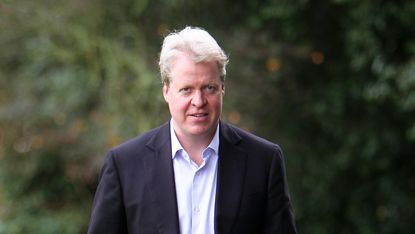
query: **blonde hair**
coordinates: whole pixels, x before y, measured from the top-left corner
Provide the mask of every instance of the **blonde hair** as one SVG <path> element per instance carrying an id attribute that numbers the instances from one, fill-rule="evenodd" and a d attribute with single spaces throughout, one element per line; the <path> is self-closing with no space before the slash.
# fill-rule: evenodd
<path id="1" fill-rule="evenodd" d="M 170 73 L 175 60 L 179 55 L 184 53 L 189 54 L 191 58 L 195 63 L 206 62 L 216 62 L 220 75 L 220 80 L 224 83 L 226 74 L 226 66 L 228 62 L 228 58 L 215 40 L 208 32 L 201 28 L 188 26 L 178 32 L 174 32 L 165 37 L 163 43 L 160 55 L 159 63 L 161 79 L 162 83 L 168 85 L 170 82 Z"/>

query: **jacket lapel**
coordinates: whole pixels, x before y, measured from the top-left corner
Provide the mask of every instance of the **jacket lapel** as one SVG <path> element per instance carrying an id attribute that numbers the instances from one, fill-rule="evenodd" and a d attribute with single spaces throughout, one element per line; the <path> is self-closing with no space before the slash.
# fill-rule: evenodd
<path id="1" fill-rule="evenodd" d="M 160 233 L 170 233 L 179 234 L 179 224 L 174 177 L 171 152 L 170 127 L 168 123 L 161 127 L 152 139 L 148 142 L 147 146 L 155 151 L 154 164 L 152 173 L 153 179 L 153 186 L 155 199 L 156 209 L 159 225 L 159 229 Z"/>
<path id="2" fill-rule="evenodd" d="M 222 234 L 230 232 L 238 212 L 240 205 L 241 196 L 242 196 L 246 165 L 246 153 L 241 150 L 236 145 L 242 140 L 237 133 L 225 124 L 221 122 L 220 129 L 220 140 L 218 166 L 218 178 L 216 195 L 215 224 L 215 228 L 216 232 Z"/>

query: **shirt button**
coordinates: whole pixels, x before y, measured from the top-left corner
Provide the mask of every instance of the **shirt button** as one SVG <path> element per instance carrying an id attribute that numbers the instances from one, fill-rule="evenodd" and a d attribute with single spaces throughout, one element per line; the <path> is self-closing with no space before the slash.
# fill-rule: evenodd
<path id="1" fill-rule="evenodd" d="M 194 207 L 194 211 L 195 213 L 199 213 L 200 211 L 199 207 Z"/>

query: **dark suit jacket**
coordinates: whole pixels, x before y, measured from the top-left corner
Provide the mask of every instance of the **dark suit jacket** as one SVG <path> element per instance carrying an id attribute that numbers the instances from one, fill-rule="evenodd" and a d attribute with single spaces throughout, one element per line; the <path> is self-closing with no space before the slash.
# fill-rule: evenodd
<path id="1" fill-rule="evenodd" d="M 171 151 L 170 128 L 168 123 L 160 127 L 131 140 L 111 150 L 107 156 L 101 172 L 99 183 L 95 196 L 88 234 L 143 234 L 163 233 L 180 234 Z M 287 185 L 282 152 L 277 145 L 232 126 L 220 122 L 220 136 L 215 215 L 215 233 L 222 234 L 234 233 L 239 234 L 276 233 L 287 234 L 296 233 Z"/>

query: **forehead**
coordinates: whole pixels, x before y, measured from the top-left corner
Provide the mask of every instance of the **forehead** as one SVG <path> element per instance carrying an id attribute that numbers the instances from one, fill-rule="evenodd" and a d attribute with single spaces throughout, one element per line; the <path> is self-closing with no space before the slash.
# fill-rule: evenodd
<path id="1" fill-rule="evenodd" d="M 219 80 L 219 70 L 216 62 L 194 62 L 189 56 L 185 54 L 180 54 L 175 60 L 172 67 L 171 73 L 171 77 L 172 81 L 175 80 L 185 80 L 189 79 L 193 80 L 197 79 L 212 80 Z"/>

